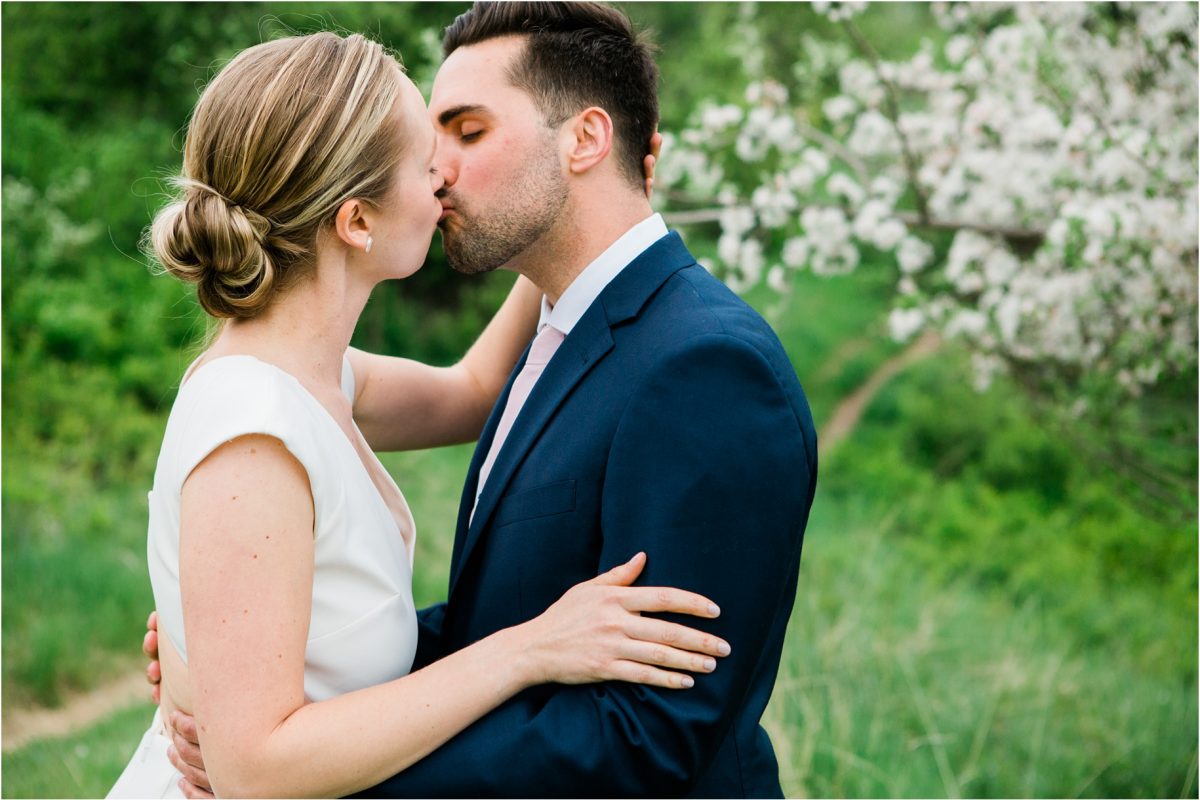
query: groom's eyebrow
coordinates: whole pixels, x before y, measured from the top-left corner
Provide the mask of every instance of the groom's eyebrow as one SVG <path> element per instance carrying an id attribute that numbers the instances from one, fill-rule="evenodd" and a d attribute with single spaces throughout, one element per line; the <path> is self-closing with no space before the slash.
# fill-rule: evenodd
<path id="1" fill-rule="evenodd" d="M 446 127 L 457 117 L 468 114 L 486 113 L 487 109 L 484 105 L 472 104 L 470 105 L 461 105 L 450 108 L 440 113 L 437 118 L 440 126 Z"/>

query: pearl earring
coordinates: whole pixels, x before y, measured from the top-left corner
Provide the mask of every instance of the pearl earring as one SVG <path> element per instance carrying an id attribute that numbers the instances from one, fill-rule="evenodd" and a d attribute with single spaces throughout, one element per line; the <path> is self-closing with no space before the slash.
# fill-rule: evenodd
<path id="1" fill-rule="evenodd" d="M 368 236 L 366 241 L 365 252 L 369 254 L 371 251 L 373 244 L 373 240 L 371 236 Z"/>

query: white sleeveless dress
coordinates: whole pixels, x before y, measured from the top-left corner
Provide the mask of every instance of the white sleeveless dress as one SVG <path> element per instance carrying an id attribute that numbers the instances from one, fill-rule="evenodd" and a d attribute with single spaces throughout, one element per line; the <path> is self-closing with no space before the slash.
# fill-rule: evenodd
<path id="1" fill-rule="evenodd" d="M 239 436 L 258 433 L 278 438 L 308 472 L 315 514 L 313 598 L 305 661 L 304 688 L 307 701 L 319 701 L 404 676 L 411 666 L 417 644 L 417 624 L 411 592 L 411 572 L 415 527 L 410 510 L 397 488 L 398 505 L 385 502 L 352 443 L 322 405 L 291 374 L 251 356 L 218 357 L 195 370 L 181 387 L 169 417 L 149 499 L 148 562 L 161 636 L 166 636 L 186 663 L 187 655 L 179 581 L 179 528 L 181 489 L 190 472 L 214 449 Z M 108 797 L 180 797 L 177 773 L 165 756 L 169 741 L 157 711 L 153 723 Z M 352 399 L 355 380 L 348 361 L 343 362 L 342 389 Z"/>

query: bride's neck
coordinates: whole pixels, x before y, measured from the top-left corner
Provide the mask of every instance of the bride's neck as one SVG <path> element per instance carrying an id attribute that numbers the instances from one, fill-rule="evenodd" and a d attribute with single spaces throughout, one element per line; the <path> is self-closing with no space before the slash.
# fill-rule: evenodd
<path id="1" fill-rule="evenodd" d="M 225 324 L 208 352 L 210 357 L 238 353 L 249 354 L 280 367 L 307 383 L 337 386 L 340 382 L 342 359 L 374 284 L 361 278 L 356 280 L 345 264 L 319 263 L 315 268 L 278 296 L 262 314 L 247 320 L 231 320 Z"/>

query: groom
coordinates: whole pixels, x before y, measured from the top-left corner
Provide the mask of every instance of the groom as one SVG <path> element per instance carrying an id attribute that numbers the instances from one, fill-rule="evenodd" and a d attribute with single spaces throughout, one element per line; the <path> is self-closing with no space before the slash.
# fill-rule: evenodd
<path id="1" fill-rule="evenodd" d="M 458 519 L 447 602 L 422 612 L 418 667 L 499 630 L 537 616 L 574 584 L 645 551 L 649 556 L 642 583 L 682 587 L 716 599 L 723 611 L 716 621 L 686 620 L 730 641 L 733 653 L 685 692 L 622 683 L 538 686 L 509 701 L 421 761 L 367 793 L 382 796 L 782 796 L 775 755 L 759 720 L 771 695 L 796 589 L 802 538 L 816 482 L 816 440 L 810 413 L 797 378 L 775 335 L 759 316 L 705 271 L 650 207 L 643 191 L 642 162 L 658 119 L 657 69 L 646 46 L 620 11 L 588 3 L 478 3 L 449 26 L 430 105 L 438 133 L 436 167 L 444 177 L 442 229 L 447 256 L 454 268 L 471 274 L 504 267 L 523 273 L 546 293 L 537 336 L 495 406 L 470 464 Z"/>

